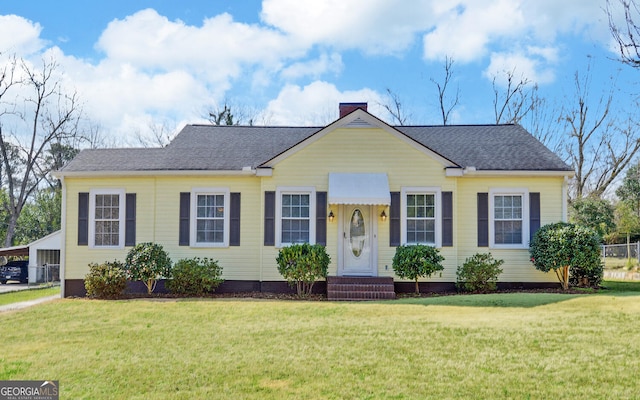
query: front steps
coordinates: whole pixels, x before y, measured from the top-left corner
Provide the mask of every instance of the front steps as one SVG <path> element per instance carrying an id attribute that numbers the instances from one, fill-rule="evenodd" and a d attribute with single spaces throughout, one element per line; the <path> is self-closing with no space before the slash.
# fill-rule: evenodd
<path id="1" fill-rule="evenodd" d="M 327 298 L 331 301 L 365 301 L 391 299 L 396 299 L 396 294 L 394 288 L 394 282 L 392 277 L 345 277 L 329 276 L 327 279 Z"/>

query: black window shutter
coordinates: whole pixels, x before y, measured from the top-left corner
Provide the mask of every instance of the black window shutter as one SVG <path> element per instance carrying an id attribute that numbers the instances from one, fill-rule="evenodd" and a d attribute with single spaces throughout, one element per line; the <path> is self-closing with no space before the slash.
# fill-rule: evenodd
<path id="1" fill-rule="evenodd" d="M 540 227 L 541 223 L 540 206 L 540 192 L 529 193 L 529 207 L 530 221 L 529 225 L 530 229 L 530 240 L 532 239 L 537 231 Z"/>
<path id="2" fill-rule="evenodd" d="M 477 233 L 478 247 L 489 247 L 489 212 L 488 193 L 478 193 L 477 196 Z"/>
<path id="3" fill-rule="evenodd" d="M 401 245 L 401 196 L 400 192 L 391 192 L 390 195 L 391 202 L 390 207 L 389 223 L 390 231 L 390 246 L 394 247 Z"/>
<path id="4" fill-rule="evenodd" d="M 442 198 L 442 246 L 453 246 L 453 205 L 452 192 L 442 192 L 441 196 Z"/>
<path id="5" fill-rule="evenodd" d="M 264 237 L 264 246 L 275 246 L 275 191 L 265 191 L 265 202 Z"/>
<path id="6" fill-rule="evenodd" d="M 126 209 L 125 218 L 125 246 L 135 246 L 136 242 L 136 193 L 127 193 L 125 205 Z"/>
<path id="7" fill-rule="evenodd" d="M 316 244 L 320 244 L 326 246 L 327 228 L 327 192 L 316 192 Z"/>
<path id="8" fill-rule="evenodd" d="M 82 192 L 78 194 L 78 231 L 77 244 L 80 246 L 84 246 L 88 245 L 88 227 L 89 205 L 89 193 Z"/>
<path id="9" fill-rule="evenodd" d="M 230 237 L 229 246 L 240 246 L 240 232 L 241 198 L 241 193 L 230 193 Z"/>
<path id="10" fill-rule="evenodd" d="M 190 246 L 190 192 L 181 192 L 180 195 L 179 225 L 179 246 Z"/>

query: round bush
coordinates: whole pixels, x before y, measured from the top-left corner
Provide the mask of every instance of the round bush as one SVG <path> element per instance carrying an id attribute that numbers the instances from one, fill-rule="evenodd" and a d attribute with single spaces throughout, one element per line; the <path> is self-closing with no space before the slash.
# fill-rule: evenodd
<path id="1" fill-rule="evenodd" d="M 397 247 L 392 262 L 393 269 L 396 275 L 403 279 L 410 279 L 415 281 L 415 290 L 417 295 L 419 292 L 418 278 L 422 277 L 428 277 L 437 271 L 441 271 L 445 268 L 440 263 L 445 259 L 439 254 L 439 250 L 434 247 L 419 244 L 413 245 L 404 245 Z"/>
<path id="2" fill-rule="evenodd" d="M 189 259 L 181 259 L 172 267 L 172 279 L 166 281 L 166 287 L 172 293 L 190 296 L 201 296 L 214 291 L 223 281 L 221 277 L 222 273 L 222 269 L 216 261 L 206 258 L 201 259 L 197 257 Z"/>
<path id="3" fill-rule="evenodd" d="M 568 289 L 570 283 L 584 285 L 597 286 L 601 283 L 603 268 L 601 260 L 600 237 L 593 229 L 578 225 L 560 222 L 543 226 L 536 233 L 531 241 L 530 250 L 531 261 L 538 270 L 545 272 L 554 270 L 564 290 Z"/>
<path id="4" fill-rule="evenodd" d="M 100 263 L 99 264 L 93 263 L 89 264 L 89 273 L 85 277 L 84 284 L 88 297 L 107 299 L 114 299 L 120 297 L 126 288 L 126 275 L 123 264 L 118 261 Z"/>
<path id="5" fill-rule="evenodd" d="M 157 281 L 162 278 L 170 278 L 171 274 L 171 261 L 167 253 L 160 244 L 145 242 L 137 245 L 130 250 L 126 257 L 126 271 L 129 279 L 142 281 L 147 288 L 149 295 L 155 289 Z"/>
<path id="6" fill-rule="evenodd" d="M 505 262 L 502 260 L 495 260 L 490 253 L 478 253 L 466 259 L 463 265 L 458 267 L 456 275 L 457 279 L 456 286 L 459 290 L 473 292 L 484 292 L 495 291 L 497 287 L 498 276 L 504 271 L 499 267 Z"/>
<path id="7" fill-rule="evenodd" d="M 326 278 L 330 261 L 330 257 L 326 252 L 325 247 L 319 244 L 313 245 L 306 243 L 284 247 L 280 250 L 276 260 L 280 274 L 285 278 L 292 287 L 296 287 L 298 296 L 309 296 L 312 292 L 312 288 L 316 280 L 320 278 Z"/>

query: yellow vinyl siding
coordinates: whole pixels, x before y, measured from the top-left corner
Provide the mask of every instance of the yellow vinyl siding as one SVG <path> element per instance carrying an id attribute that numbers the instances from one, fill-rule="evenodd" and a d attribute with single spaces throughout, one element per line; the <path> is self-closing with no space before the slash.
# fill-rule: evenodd
<path id="1" fill-rule="evenodd" d="M 155 242 L 161 244 L 174 262 L 182 258 L 195 257 L 208 257 L 218 261 L 223 268 L 223 278 L 234 280 L 257 280 L 259 275 L 259 262 L 261 230 L 256 229 L 256 221 L 260 220 L 262 203 L 260 196 L 258 179 L 252 176 L 242 177 L 158 177 L 119 178 L 93 178 L 89 179 L 73 178 L 66 178 L 67 196 L 66 264 L 66 279 L 82 279 L 88 271 L 88 263 L 93 262 L 110 261 L 116 259 L 123 261 L 131 247 L 116 250 L 90 248 L 86 246 L 77 246 L 78 193 L 98 188 L 124 188 L 127 193 L 136 193 L 136 243 L 147 242 Z M 178 245 L 179 207 L 180 192 L 189 192 L 195 187 L 226 187 L 231 192 L 241 192 L 241 246 L 233 246 L 222 248 L 194 248 Z"/>
<path id="2" fill-rule="evenodd" d="M 457 204 L 454 209 L 458 216 L 454 215 L 454 230 L 458 239 L 458 254 L 457 261 L 460 266 L 469 257 L 476 253 L 490 252 L 495 259 L 501 259 L 505 261 L 503 267 L 504 273 L 499 277 L 500 281 L 509 282 L 552 282 L 556 280 L 555 275 L 541 273 L 534 268 L 529 259 L 528 249 L 494 249 L 487 247 L 477 247 L 477 193 L 482 192 L 487 193 L 492 188 L 526 188 L 530 192 L 540 192 L 541 220 L 541 226 L 549 223 L 561 221 L 562 217 L 562 193 L 563 177 L 529 177 L 515 176 L 513 177 L 466 177 L 458 179 L 458 189 L 454 196 L 457 200 Z M 455 272 L 452 279 L 455 280 Z"/>
<path id="3" fill-rule="evenodd" d="M 273 176 L 263 178 L 263 191 L 274 191 L 280 186 L 313 186 L 318 191 L 328 191 L 328 173 L 333 172 L 369 173 L 373 172 L 387 173 L 391 191 L 400 191 L 402 187 L 414 186 L 429 187 L 440 187 L 444 191 L 455 191 L 456 182 L 454 178 L 445 176 L 443 164 L 409 144 L 403 142 L 388 132 L 377 128 L 341 128 L 329 133 L 319 140 L 309 145 L 275 165 L 273 171 Z M 383 276 L 393 276 L 391 261 L 395 252 L 395 247 L 389 247 L 389 219 L 382 221 L 379 216 L 383 209 L 389 216 L 389 207 L 378 206 L 376 216 L 378 220 L 378 275 Z M 336 275 L 338 266 L 338 205 L 328 205 L 328 210 L 332 210 L 336 216 L 334 222 L 327 221 L 327 251 L 331 258 L 328 274 Z M 263 280 L 281 280 L 275 261 L 278 249 L 267 246 L 263 251 Z"/>

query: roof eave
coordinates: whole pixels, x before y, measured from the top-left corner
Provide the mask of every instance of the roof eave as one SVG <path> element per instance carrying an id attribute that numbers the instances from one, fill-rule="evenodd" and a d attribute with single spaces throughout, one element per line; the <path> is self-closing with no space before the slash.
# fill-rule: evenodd
<path id="1" fill-rule="evenodd" d="M 479 170 L 472 167 L 468 167 L 463 169 L 461 174 L 454 169 L 451 175 L 447 174 L 447 176 L 475 176 L 487 177 L 498 176 L 502 177 L 507 176 L 532 176 L 555 177 L 562 177 L 573 178 L 576 173 L 572 170 Z"/>
<path id="2" fill-rule="evenodd" d="M 52 173 L 52 176 L 57 179 L 61 178 L 76 177 L 82 178 L 87 177 L 128 176 L 182 176 L 187 175 L 210 176 L 256 176 L 256 170 L 250 167 L 246 167 L 240 170 L 142 170 L 138 171 L 134 170 L 118 171 L 119 170 L 101 171 L 57 171 Z"/>

